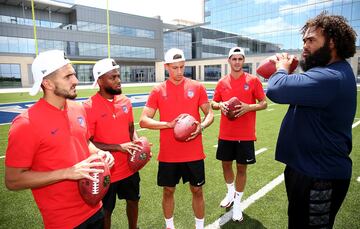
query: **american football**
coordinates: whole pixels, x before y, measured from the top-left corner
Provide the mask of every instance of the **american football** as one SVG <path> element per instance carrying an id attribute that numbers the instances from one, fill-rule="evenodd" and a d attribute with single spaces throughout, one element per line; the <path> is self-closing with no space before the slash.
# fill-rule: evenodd
<path id="1" fill-rule="evenodd" d="M 143 168 L 151 158 L 151 150 L 150 145 L 147 138 L 142 136 L 138 140 L 140 141 L 136 143 L 144 148 L 140 151 L 134 151 L 133 154 L 134 155 L 128 154 L 128 164 L 131 170 L 135 172 Z"/>
<path id="2" fill-rule="evenodd" d="M 100 202 L 107 192 L 111 182 L 110 175 L 110 171 L 106 163 L 105 166 L 97 166 L 92 168 L 102 169 L 105 171 L 102 173 L 90 173 L 90 177 L 91 176 L 99 180 L 99 182 L 95 182 L 91 180 L 84 178 L 85 179 L 80 179 L 78 182 L 79 191 L 84 201 L 88 204 L 93 206 Z M 102 159 L 97 159 L 92 162 L 98 162 L 102 161 Z"/>
<path id="3" fill-rule="evenodd" d="M 184 141 L 191 136 L 191 132 L 192 133 L 196 130 L 197 126 L 195 122 L 196 122 L 196 119 L 192 116 L 189 114 L 181 114 L 177 117 L 179 117 L 175 125 L 174 130 L 174 136 L 176 140 L 180 141 Z"/>
<path id="4" fill-rule="evenodd" d="M 277 57 L 274 55 L 267 58 L 262 62 L 260 64 L 256 70 L 256 73 L 266 79 L 270 78 L 276 71 L 275 63 L 274 63 L 270 60 L 276 60 Z M 297 67 L 299 62 L 297 58 L 295 57 L 293 60 L 293 61 L 290 66 L 289 74 L 293 73 Z"/>
<path id="5" fill-rule="evenodd" d="M 227 116 L 229 120 L 233 120 L 236 119 L 234 111 L 237 109 L 234 107 L 241 104 L 240 100 L 236 97 L 233 97 L 227 101 L 228 105 L 228 111 Z"/>

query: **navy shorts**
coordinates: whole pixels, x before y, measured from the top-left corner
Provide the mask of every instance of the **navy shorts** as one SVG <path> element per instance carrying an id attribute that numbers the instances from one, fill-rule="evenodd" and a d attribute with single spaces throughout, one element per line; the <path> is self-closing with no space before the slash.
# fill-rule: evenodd
<path id="1" fill-rule="evenodd" d="M 115 182 L 111 184 L 108 191 L 104 197 L 102 201 L 103 201 L 103 208 L 107 211 L 108 211 L 112 212 L 115 207 L 116 199 L 116 195 L 117 195 L 119 199 L 124 199 L 128 200 L 137 201 L 140 199 L 140 177 L 138 172 L 137 172 L 132 175 L 124 179 Z"/>
<path id="2" fill-rule="evenodd" d="M 310 177 L 296 171 L 288 166 L 286 166 L 284 174 L 286 190 L 288 198 L 288 229 L 317 228 L 332 228 L 334 223 L 335 217 L 346 195 L 350 183 L 350 179 L 321 179 Z"/>
<path id="3" fill-rule="evenodd" d="M 232 141 L 219 139 L 218 141 L 218 145 L 216 155 L 216 159 L 223 161 L 231 161 L 236 160 L 237 164 L 252 164 L 256 163 L 255 152 L 254 141 Z"/>
<path id="4" fill-rule="evenodd" d="M 199 160 L 197 161 L 185 162 L 175 163 L 159 162 L 158 169 L 157 182 L 158 186 L 175 187 L 179 182 L 181 177 L 184 183 L 189 181 L 191 185 L 196 187 L 200 187 L 205 184 L 205 175 L 204 160 Z"/>

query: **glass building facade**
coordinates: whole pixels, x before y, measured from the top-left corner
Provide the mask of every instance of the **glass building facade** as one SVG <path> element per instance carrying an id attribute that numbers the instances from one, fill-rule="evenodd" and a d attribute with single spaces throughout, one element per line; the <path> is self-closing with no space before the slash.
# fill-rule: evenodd
<path id="1" fill-rule="evenodd" d="M 98 60 L 110 56 L 117 61 L 123 74 L 123 82 L 155 82 L 155 62 L 163 60 L 163 22 L 158 18 L 150 18 L 109 11 L 110 19 L 109 27 L 110 45 L 108 46 L 106 11 L 101 9 L 76 5 L 64 5 L 36 2 L 35 7 L 35 22 L 37 29 L 37 40 L 34 39 L 30 1 L 20 0 L 18 1 L 9 1 L 0 3 L 0 79 L 0 88 L 7 87 L 32 86 L 31 76 L 22 76 L 21 71 L 28 68 L 22 61 L 21 57 L 34 57 L 36 53 L 52 49 L 64 50 L 72 61 L 78 76 L 80 84 L 90 84 L 93 80 L 92 71 L 93 63 Z M 11 56 L 13 61 L 9 62 L 7 56 Z M 32 75 L 29 68 L 27 74 Z M 19 67 L 22 63 L 24 67 Z"/>
<path id="2" fill-rule="evenodd" d="M 206 27 L 213 30 L 221 29 L 250 39 L 277 44 L 283 50 L 302 50 L 302 39 L 299 31 L 308 19 L 314 17 L 323 11 L 327 11 L 331 14 L 341 15 L 345 17 L 360 36 L 360 0 L 311 0 L 306 1 L 296 0 L 289 1 L 279 0 L 246 0 L 242 1 L 234 0 L 204 0 L 204 11 Z M 360 37 L 358 35 L 356 45 L 360 47 Z"/>
<path id="3" fill-rule="evenodd" d="M 264 58 L 276 52 L 289 52 L 293 54 L 301 54 L 303 44 L 300 30 L 308 19 L 314 17 L 325 10 L 330 14 L 335 14 L 344 16 L 359 35 L 360 31 L 360 0 L 311 0 L 306 1 L 294 0 L 290 1 L 280 0 L 245 0 L 241 1 L 237 0 L 204 0 L 204 24 L 187 26 L 178 25 L 179 28 L 165 31 L 164 36 L 170 38 L 164 44 L 164 51 L 171 47 L 177 47 L 185 50 L 187 59 L 198 60 L 214 60 L 218 59 L 221 64 L 217 64 L 213 61 L 200 63 L 195 69 L 199 69 L 198 74 L 202 74 L 201 79 L 205 81 L 216 81 L 224 74 L 228 74 L 229 68 L 224 61 L 220 59 L 225 59 L 230 49 L 235 46 L 243 47 L 247 56 L 246 62 L 243 67 L 244 71 L 255 74 L 255 70 L 259 63 L 259 57 Z M 353 63 L 354 72 L 360 80 L 359 59 L 355 67 Z M 357 36 L 356 47 L 360 48 L 360 36 Z M 191 55 L 188 53 L 191 49 Z"/>
<path id="4" fill-rule="evenodd" d="M 51 49 L 57 49 L 64 50 L 73 62 L 81 84 L 89 84 L 93 81 L 92 72 L 93 63 L 97 60 L 110 56 L 116 60 L 120 66 L 121 75 L 123 83 L 132 82 L 150 82 L 161 81 L 169 76 L 160 66 L 165 52 L 174 46 L 183 50 L 187 61 L 187 65 L 184 72 L 185 76 L 193 79 L 207 81 L 216 81 L 223 75 L 229 73 L 226 57 L 231 47 L 238 46 L 243 47 L 247 56 L 244 70 L 254 74 L 259 61 L 272 53 L 284 51 L 299 54 L 302 49 L 302 41 L 300 31 L 306 20 L 315 16 L 323 11 L 344 16 L 356 31 L 358 35 L 356 43 L 359 50 L 360 44 L 360 0 L 311 0 L 306 1 L 264 0 L 204 0 L 204 20 L 202 24 L 172 25 L 163 23 L 160 18 L 151 18 L 109 11 L 109 23 L 110 45 L 107 44 L 107 19 L 105 10 L 90 7 L 75 5 L 73 0 L 62 0 L 58 2 L 71 4 L 67 6 L 52 5 L 51 1 L 47 2 L 38 1 L 35 8 L 37 32 L 37 46 L 39 52 Z M 31 59 L 24 60 L 25 57 L 34 57 L 36 52 L 30 1 L 24 0 L 2 1 L 0 7 L 0 88 L 7 87 L 31 86 Z M 360 83 L 360 57 L 352 61 L 355 74 Z"/>

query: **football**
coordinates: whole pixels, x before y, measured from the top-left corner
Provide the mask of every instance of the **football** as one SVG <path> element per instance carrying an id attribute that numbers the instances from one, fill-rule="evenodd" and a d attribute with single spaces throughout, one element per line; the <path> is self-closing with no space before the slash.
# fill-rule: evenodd
<path id="1" fill-rule="evenodd" d="M 278 58 L 274 55 L 267 58 L 262 62 L 260 64 L 256 70 L 256 73 L 266 79 L 270 78 L 276 71 L 276 67 L 274 62 L 270 61 L 272 60 L 276 60 Z M 297 67 L 299 62 L 297 58 L 295 57 L 293 60 L 293 61 L 290 66 L 289 73 L 290 74 L 294 72 Z"/>
<path id="2" fill-rule="evenodd" d="M 140 141 L 136 143 L 144 148 L 140 151 L 133 151 L 133 154 L 128 154 L 128 164 L 130 169 L 135 172 L 143 168 L 151 158 L 151 150 L 150 145 L 147 139 L 148 138 L 141 136 L 138 140 Z"/>
<path id="3" fill-rule="evenodd" d="M 240 105 L 241 105 L 241 104 L 240 100 L 236 97 L 233 97 L 227 101 L 228 105 L 228 109 L 227 118 L 230 120 L 234 120 L 236 119 L 235 114 L 234 110 L 235 111 L 237 108 L 235 108 L 235 106 Z"/>
<path id="4" fill-rule="evenodd" d="M 93 168 L 102 169 L 105 171 L 102 173 L 90 173 L 90 177 L 91 176 L 95 178 L 98 178 L 99 182 L 95 182 L 89 179 L 85 178 L 79 180 L 78 182 L 78 186 L 80 194 L 85 202 L 90 205 L 93 206 L 99 203 L 105 195 L 108 190 L 109 187 L 111 182 L 110 175 L 110 171 L 106 163 L 105 162 L 105 166 L 101 166 L 91 167 Z M 92 162 L 103 162 L 103 160 L 97 159 Z"/>
<path id="5" fill-rule="evenodd" d="M 191 136 L 191 132 L 192 134 L 196 129 L 197 128 L 196 119 L 192 116 L 189 114 L 180 114 L 174 128 L 174 136 L 177 141 L 184 141 Z"/>

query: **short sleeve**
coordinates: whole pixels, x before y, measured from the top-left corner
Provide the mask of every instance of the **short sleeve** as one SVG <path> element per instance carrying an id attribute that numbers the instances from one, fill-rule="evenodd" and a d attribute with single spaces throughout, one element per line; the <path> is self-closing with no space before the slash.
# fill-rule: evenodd
<path id="1" fill-rule="evenodd" d="M 95 129 L 96 125 L 96 121 L 94 116 L 95 112 L 91 112 L 92 104 L 91 106 L 92 102 L 91 100 L 87 100 L 87 101 L 83 103 L 84 111 L 85 109 L 87 123 L 88 129 L 88 136 L 89 138 L 93 136 L 94 136 Z"/>
<path id="2" fill-rule="evenodd" d="M 155 109 L 155 110 L 158 109 L 158 102 L 159 90 L 156 88 L 154 88 L 151 92 L 148 98 L 146 105 L 148 107 Z"/>
<path id="3" fill-rule="evenodd" d="M 200 106 L 204 104 L 204 103 L 208 103 L 209 102 L 206 90 L 203 84 L 200 84 L 199 88 L 200 92 L 199 103 Z"/>
<path id="4" fill-rule="evenodd" d="M 6 166 L 10 167 L 27 168 L 31 168 L 34 156 L 38 149 L 40 144 L 32 128 L 28 119 L 21 116 L 17 116 L 14 120 L 10 128 L 8 138 L 8 144 L 6 152 L 5 162 Z"/>
<path id="5" fill-rule="evenodd" d="M 262 101 L 265 97 L 265 94 L 263 89 L 261 81 L 257 78 L 256 77 L 255 84 L 255 98 L 260 101 L 261 99 Z"/>
<path id="6" fill-rule="evenodd" d="M 221 102 L 222 101 L 220 87 L 221 89 L 221 82 L 218 82 L 218 83 L 215 88 L 214 92 L 213 101 L 217 102 Z"/>

